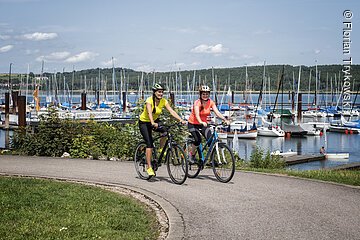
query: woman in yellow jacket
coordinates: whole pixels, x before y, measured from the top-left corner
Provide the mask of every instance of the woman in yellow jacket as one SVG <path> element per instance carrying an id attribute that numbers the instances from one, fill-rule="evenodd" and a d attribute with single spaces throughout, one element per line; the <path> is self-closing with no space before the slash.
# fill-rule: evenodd
<path id="1" fill-rule="evenodd" d="M 181 118 L 171 107 L 167 100 L 163 98 L 163 94 L 165 89 L 162 84 L 156 83 L 152 88 L 153 92 L 152 96 L 151 96 L 146 99 L 146 103 L 143 111 L 139 119 L 139 125 L 140 131 L 147 146 L 146 151 L 146 159 L 148 168 L 147 172 L 149 176 L 154 176 L 155 174 L 151 166 L 151 161 L 153 145 L 152 130 L 163 133 L 167 131 L 162 125 L 161 127 L 161 122 L 158 118 L 161 114 L 164 107 L 169 111 L 172 116 L 178 120 L 183 124 L 186 124 L 186 121 Z"/>

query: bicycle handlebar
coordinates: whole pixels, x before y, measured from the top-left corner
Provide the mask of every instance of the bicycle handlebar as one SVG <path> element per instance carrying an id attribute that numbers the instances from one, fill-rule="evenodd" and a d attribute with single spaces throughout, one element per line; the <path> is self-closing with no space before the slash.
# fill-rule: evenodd
<path id="1" fill-rule="evenodd" d="M 223 126 L 228 126 L 228 125 L 221 123 L 221 124 L 207 123 L 208 126 L 214 126 L 212 127 Z"/>
<path id="2" fill-rule="evenodd" d="M 165 128 L 167 130 L 165 134 L 160 134 L 163 136 L 165 136 L 169 134 L 169 130 L 173 127 L 176 126 L 181 127 L 179 126 L 183 126 L 183 124 L 178 122 L 168 125 L 164 125 L 166 124 L 159 125 L 158 129 L 159 128 Z"/>

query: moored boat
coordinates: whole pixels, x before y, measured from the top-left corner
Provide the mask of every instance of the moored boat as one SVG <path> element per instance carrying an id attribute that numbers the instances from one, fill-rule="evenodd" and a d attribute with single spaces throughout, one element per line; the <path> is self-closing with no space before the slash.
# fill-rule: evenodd
<path id="1" fill-rule="evenodd" d="M 348 159 L 349 157 L 349 153 L 326 153 L 325 156 L 328 159 Z"/>

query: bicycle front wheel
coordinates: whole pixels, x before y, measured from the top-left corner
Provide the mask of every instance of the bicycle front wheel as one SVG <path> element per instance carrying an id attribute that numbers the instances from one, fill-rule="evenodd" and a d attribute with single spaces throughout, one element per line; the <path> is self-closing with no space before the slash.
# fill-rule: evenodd
<path id="1" fill-rule="evenodd" d="M 184 183 L 187 177 L 188 171 L 188 165 L 187 158 L 184 151 L 183 150 L 180 146 L 176 145 L 172 145 L 168 150 L 166 155 L 167 169 L 169 175 L 171 179 L 175 184 L 179 184 L 179 185 Z"/>
<path id="2" fill-rule="evenodd" d="M 211 159 L 213 171 L 216 178 L 221 182 L 225 183 L 229 182 L 232 178 L 234 174 L 235 170 L 235 159 L 233 153 L 229 147 L 224 143 L 219 142 L 217 143 L 216 143 L 212 151 L 211 155 Z"/>
<path id="3" fill-rule="evenodd" d="M 141 179 L 148 180 L 152 177 L 147 174 L 146 151 L 146 144 L 144 143 L 139 143 L 136 148 L 134 158 L 135 169 L 138 175 Z"/>
<path id="4" fill-rule="evenodd" d="M 188 177 L 191 178 L 196 178 L 199 174 L 201 170 L 201 166 L 200 162 L 201 160 L 199 156 L 201 155 L 198 153 L 199 149 L 198 146 L 195 150 L 194 156 L 191 157 L 193 157 L 192 162 L 189 162 L 188 167 Z M 185 152 L 189 159 L 190 157 L 190 152 L 192 147 L 192 143 L 193 142 L 189 141 L 185 143 L 184 150 Z"/>

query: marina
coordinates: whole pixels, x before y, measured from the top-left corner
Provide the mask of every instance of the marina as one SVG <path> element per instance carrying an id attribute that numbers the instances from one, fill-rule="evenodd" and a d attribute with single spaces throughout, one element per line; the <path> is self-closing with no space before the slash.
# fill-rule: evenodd
<path id="1" fill-rule="evenodd" d="M 234 104 L 229 105 L 228 109 L 222 110 L 223 114 L 228 115 L 233 123 L 230 127 L 233 131 L 229 133 L 218 132 L 223 141 L 228 141 L 235 151 L 242 159 L 249 160 L 252 152 L 255 147 L 259 147 L 265 152 L 277 152 L 284 156 L 287 162 L 288 168 L 302 170 L 329 168 L 340 165 L 345 163 L 349 164 L 360 162 L 360 154 L 357 149 L 360 144 L 360 135 L 355 131 L 346 130 L 336 131 L 331 130 L 330 126 L 336 124 L 337 127 L 341 121 L 353 127 L 357 125 L 351 121 L 358 121 L 358 116 L 344 118 L 334 117 L 303 117 L 302 121 L 297 125 L 291 125 L 291 118 L 275 118 L 271 121 L 267 115 L 256 115 L 256 118 L 246 118 L 246 114 L 251 114 L 257 110 L 253 106 L 250 110 L 242 104 L 243 98 L 243 94 L 234 94 Z M 118 110 L 122 108 L 119 103 L 115 111 L 110 108 L 87 110 L 83 110 L 69 109 L 61 113 L 60 117 L 67 117 L 73 119 L 85 120 L 91 117 L 97 121 L 105 121 L 110 123 L 117 122 L 131 123 L 135 121 L 132 117 L 132 111 L 139 99 L 139 95 L 135 94 L 130 94 L 127 96 L 129 105 L 126 114 Z M 180 94 L 175 96 L 175 101 L 180 112 L 185 118 L 191 101 L 195 96 L 187 94 Z M 5 137 L 8 132 L 4 130 L 0 130 L 0 148 L 5 148 Z M 287 108 L 291 106 L 290 98 L 281 99 L 280 104 Z M 319 151 L 322 146 L 326 146 L 326 152 L 330 155 L 327 157 L 323 156 L 319 156 Z M 27 119 L 28 124 L 35 126 L 38 124 L 38 118 L 32 118 L 32 122 Z M 276 99 L 275 94 L 270 94 L 267 101 L 269 104 Z M 81 96 L 79 95 L 74 98 L 74 103 L 81 105 Z M 299 134 L 291 134 L 289 129 L 295 129 L 299 128 Z M 234 130 L 238 139 L 236 146 L 233 146 Z M 40 96 L 41 101 L 41 105 L 45 105 L 46 96 Z M 339 157 L 339 153 L 347 153 L 348 157 Z M 28 102 L 33 102 L 32 96 L 27 97 Z M 250 98 L 256 99 L 257 95 L 253 93 Z M 313 99 L 314 95 L 310 95 L 306 98 Z M 90 95 L 87 99 L 94 99 L 94 96 Z M 248 129 L 246 133 L 241 130 L 245 128 Z M 359 98 L 355 104 L 359 105 Z M 16 128 L 16 120 L 12 120 L 14 123 Z M 41 110 L 43 114 L 47 110 Z M 110 99 L 115 96 L 109 95 Z M 5 118 L 2 113 L 2 120 Z M 304 105 L 302 109 L 307 109 Z M 145 98 L 149 95 L 145 94 Z M 35 114 L 38 117 L 39 113 Z"/>

